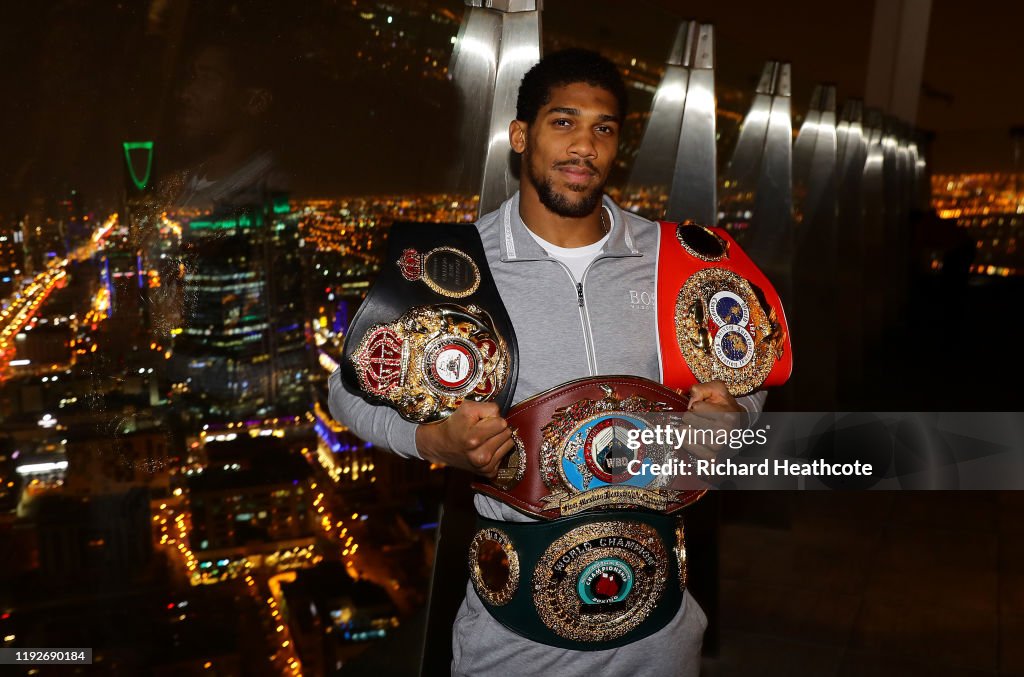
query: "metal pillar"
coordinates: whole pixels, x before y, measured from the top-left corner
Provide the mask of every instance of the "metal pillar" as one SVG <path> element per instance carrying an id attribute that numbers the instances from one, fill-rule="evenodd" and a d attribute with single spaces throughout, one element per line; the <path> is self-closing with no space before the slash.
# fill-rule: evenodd
<path id="1" fill-rule="evenodd" d="M 835 333 L 839 318 L 837 299 L 837 143 L 835 86 L 819 85 L 814 89 L 809 110 L 793 148 L 793 182 L 795 202 L 797 248 L 794 263 L 794 286 L 791 307 L 786 310 L 790 316 L 794 351 L 808 367 L 794 372 L 793 385 L 798 402 L 803 406 L 829 410 L 835 408 L 837 347 Z"/>
<path id="2" fill-rule="evenodd" d="M 930 17 L 932 0 L 876 0 L 874 12 L 865 99 L 868 106 L 876 107 L 912 124 L 916 121 Z"/>
<path id="3" fill-rule="evenodd" d="M 753 193 L 757 187 L 771 107 L 776 62 L 768 62 L 764 68 L 748 112 L 741 126 L 734 151 L 726 168 L 721 194 L 719 219 L 723 225 L 735 231 L 735 235 L 742 242 L 750 235 L 748 231 L 753 214 Z"/>
<path id="4" fill-rule="evenodd" d="M 768 274 L 786 303 L 790 295 L 790 279 L 794 242 L 792 223 L 792 125 L 790 108 L 791 84 L 791 68 L 789 63 L 770 61 L 765 65 L 750 109 L 744 121 L 734 153 L 726 170 L 719 216 L 720 222 L 734 231 L 750 256 Z"/>
<path id="5" fill-rule="evenodd" d="M 883 132 L 882 139 L 883 161 L 884 226 L 882 252 L 882 272 L 886 280 L 886 292 L 884 296 L 883 330 L 897 324 L 899 312 L 906 298 L 906 276 L 902 273 L 908 264 L 907 259 L 909 248 L 906 244 L 908 229 L 906 214 L 902 204 L 902 169 L 899 150 L 900 120 L 892 116 L 885 116 L 883 120 Z"/>
<path id="6" fill-rule="evenodd" d="M 459 169 L 458 186 L 463 190 L 480 190 L 479 215 L 492 211 L 517 190 L 519 181 L 510 164 L 511 151 L 508 139 L 508 126 L 515 117 L 516 100 L 522 76 L 540 60 L 541 21 L 542 0 L 466 0 L 467 9 L 455 45 L 449 70 L 459 94 L 461 120 L 460 129 L 462 165 Z"/>
<path id="7" fill-rule="evenodd" d="M 858 393 L 863 381 L 865 339 L 862 319 L 864 312 L 864 222 L 863 191 L 864 169 L 867 156 L 867 140 L 863 125 L 863 103 L 859 100 L 849 100 L 844 105 L 837 131 L 838 166 L 837 171 L 838 189 L 837 264 L 838 306 L 840 314 L 838 341 L 839 359 L 837 363 L 839 408 L 848 408 L 859 401 Z"/>
<path id="8" fill-rule="evenodd" d="M 862 269 L 865 304 L 863 322 L 866 340 L 870 343 L 879 338 L 884 318 L 884 296 L 886 292 L 885 269 L 885 199 L 883 133 L 881 112 L 876 109 L 868 109 L 865 118 L 865 130 L 867 137 L 867 153 L 863 171 L 864 265 Z"/>
<path id="9" fill-rule="evenodd" d="M 837 215 L 837 188 L 836 165 L 837 160 L 836 89 L 831 85 L 819 85 L 814 89 L 809 110 L 793 148 L 793 175 L 794 195 L 800 196 L 797 202 L 797 230 L 801 248 L 806 243 L 834 243 Z"/>
<path id="10" fill-rule="evenodd" d="M 651 113 L 636 159 L 630 184 L 658 191 L 668 186 L 668 196 L 665 218 L 674 221 L 692 220 L 704 224 L 714 224 L 716 211 L 716 131 L 714 87 L 714 50 L 713 25 L 684 20 L 680 25 L 666 65 L 666 71 L 656 92 Z"/>
<path id="11" fill-rule="evenodd" d="M 916 189 L 915 193 L 917 206 L 922 212 L 931 209 L 931 181 L 930 170 L 926 160 L 929 147 L 929 135 L 919 130 L 914 131 L 914 145 L 917 155 L 915 173 Z"/>

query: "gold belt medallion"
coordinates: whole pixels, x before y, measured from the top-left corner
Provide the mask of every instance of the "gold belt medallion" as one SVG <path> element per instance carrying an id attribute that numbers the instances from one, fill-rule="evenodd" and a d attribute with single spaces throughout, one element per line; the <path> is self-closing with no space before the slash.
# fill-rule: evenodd
<path id="1" fill-rule="evenodd" d="M 533 597 L 538 615 L 548 628 L 565 639 L 587 642 L 608 641 L 622 636 L 640 625 L 654 609 L 665 589 L 668 577 L 668 557 L 666 547 L 655 529 L 643 523 L 622 521 L 599 521 L 575 528 L 553 542 L 539 559 L 533 574 Z"/>
<path id="2" fill-rule="evenodd" d="M 425 423 L 443 420 L 465 399 L 487 401 L 504 386 L 510 370 L 508 348 L 503 338 L 495 331 L 490 315 L 475 305 L 439 304 L 412 308 L 395 321 L 373 325 L 365 334 L 352 355 L 352 361 L 361 387 L 365 392 L 389 401 L 408 420 Z"/>
<path id="3" fill-rule="evenodd" d="M 518 589 L 520 577 L 520 566 L 519 557 L 508 536 L 502 530 L 494 528 L 486 528 L 477 532 L 470 545 L 469 554 L 470 577 L 478 595 L 492 605 L 499 606 L 506 604 L 512 599 Z"/>
<path id="4" fill-rule="evenodd" d="M 557 411 L 542 431 L 541 462 L 542 479 L 551 493 L 542 499 L 546 508 L 558 508 L 563 517 L 594 508 L 639 507 L 661 512 L 681 493 L 665 487 L 671 480 L 670 476 L 643 472 L 648 465 L 663 463 L 677 455 L 670 446 L 640 443 L 636 435 L 651 426 L 643 414 L 667 410 L 667 405 L 635 395 L 620 400 L 609 386 L 602 386 L 606 394 L 604 400 L 584 399 Z"/>
<path id="5" fill-rule="evenodd" d="M 706 382 L 717 379 L 724 381 L 730 393 L 735 396 L 747 394 L 762 385 L 782 352 L 782 335 L 776 312 L 761 300 L 749 282 L 732 271 L 719 268 L 706 268 L 694 273 L 684 284 L 678 294 L 675 310 L 676 335 L 683 357 L 699 382 Z"/>

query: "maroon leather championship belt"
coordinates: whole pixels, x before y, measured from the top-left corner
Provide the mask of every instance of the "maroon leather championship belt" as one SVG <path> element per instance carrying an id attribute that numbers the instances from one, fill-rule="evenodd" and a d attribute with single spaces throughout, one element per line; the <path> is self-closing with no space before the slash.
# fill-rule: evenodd
<path id="1" fill-rule="evenodd" d="M 671 443 L 652 443 L 653 413 L 687 410 L 687 398 L 653 381 L 633 376 L 598 376 L 570 381 L 516 404 L 506 417 L 516 445 L 503 461 L 493 482 L 475 482 L 473 488 L 528 514 L 543 519 L 554 519 L 596 509 L 642 509 L 672 514 L 697 500 L 705 492 L 698 480 L 681 473 L 659 474 L 652 467 L 688 457 L 687 451 L 674 449 Z"/>
<path id="2" fill-rule="evenodd" d="M 788 326 L 780 298 L 769 280 L 724 229 L 698 225 L 660 222 L 661 231 L 656 292 L 659 340 L 663 371 L 663 381 L 666 386 L 685 390 L 698 383 L 721 379 L 733 396 L 745 395 L 761 387 L 781 385 L 787 381 L 792 371 L 792 351 Z"/>

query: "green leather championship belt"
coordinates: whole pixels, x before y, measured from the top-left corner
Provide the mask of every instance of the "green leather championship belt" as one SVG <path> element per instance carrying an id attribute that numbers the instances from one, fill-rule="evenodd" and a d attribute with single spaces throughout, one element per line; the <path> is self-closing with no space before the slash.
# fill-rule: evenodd
<path id="1" fill-rule="evenodd" d="M 491 615 L 505 627 L 534 641 L 560 648 L 585 651 L 615 648 L 649 636 L 666 626 L 679 610 L 686 584 L 686 555 L 683 524 L 679 516 L 631 511 L 605 511 L 534 523 L 515 523 L 478 518 L 478 530 L 470 546 L 469 563 L 471 583 Z"/>

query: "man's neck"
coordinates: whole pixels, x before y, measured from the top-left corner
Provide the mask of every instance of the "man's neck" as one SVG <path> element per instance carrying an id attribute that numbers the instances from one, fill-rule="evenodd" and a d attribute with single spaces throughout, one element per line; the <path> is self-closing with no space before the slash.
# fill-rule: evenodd
<path id="1" fill-rule="evenodd" d="M 603 206 L 600 202 L 593 212 L 582 217 L 563 217 L 551 211 L 541 203 L 535 188 L 527 181 L 522 181 L 520 189 L 520 216 L 529 230 L 544 240 L 554 245 L 565 248 L 573 248 L 585 246 L 598 241 L 606 234 L 606 228 L 602 223 Z"/>

